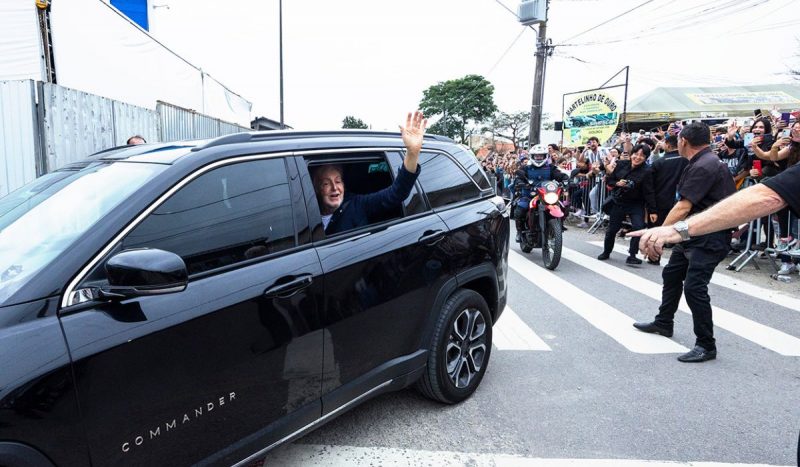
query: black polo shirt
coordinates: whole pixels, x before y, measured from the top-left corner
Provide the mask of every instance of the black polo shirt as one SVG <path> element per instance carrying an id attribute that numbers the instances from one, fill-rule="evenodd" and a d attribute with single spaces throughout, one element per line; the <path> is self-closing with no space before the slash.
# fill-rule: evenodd
<path id="1" fill-rule="evenodd" d="M 692 203 L 690 215 L 700 212 L 736 192 L 735 184 L 726 164 L 721 161 L 717 155 L 712 152 L 710 148 L 706 147 L 694 156 L 684 170 L 678 184 L 678 193 L 681 199 L 685 199 Z"/>
<path id="2" fill-rule="evenodd" d="M 794 215 L 800 217 L 800 162 L 790 167 L 781 173 L 762 182 L 765 185 L 773 190 L 787 202 L 790 210 L 794 213 Z"/>

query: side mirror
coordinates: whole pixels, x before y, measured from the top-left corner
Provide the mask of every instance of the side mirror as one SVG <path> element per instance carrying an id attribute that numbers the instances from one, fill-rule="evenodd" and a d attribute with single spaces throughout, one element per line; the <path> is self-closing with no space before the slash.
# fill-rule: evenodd
<path id="1" fill-rule="evenodd" d="M 117 299 L 130 298 L 139 296 L 165 294 L 183 291 L 188 283 L 188 274 L 186 266 L 182 258 L 174 253 L 157 249 L 142 248 L 122 251 L 109 259 L 105 266 L 109 284 L 100 288 L 100 297 L 110 299 Z"/>

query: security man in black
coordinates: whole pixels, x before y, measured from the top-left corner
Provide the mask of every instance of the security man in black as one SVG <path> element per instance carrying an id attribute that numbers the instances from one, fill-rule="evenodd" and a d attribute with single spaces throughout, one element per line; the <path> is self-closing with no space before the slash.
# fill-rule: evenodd
<path id="1" fill-rule="evenodd" d="M 669 261 L 662 273 L 663 282 L 662 299 L 658 314 L 652 323 L 633 323 L 638 330 L 672 337 L 674 318 L 683 292 L 692 314 L 696 341 L 694 348 L 677 359 L 683 362 L 702 362 L 716 358 L 717 351 L 713 331 L 712 311 L 708 291 L 708 285 L 716 267 L 728 254 L 731 236 L 730 229 L 690 238 L 688 234 L 688 226 L 684 220 L 690 215 L 702 211 L 735 192 L 735 185 L 727 167 L 709 148 L 711 133 L 709 127 L 702 122 L 695 122 L 683 127 L 678 138 L 678 152 L 690 161 L 677 185 L 679 200 L 670 212 L 664 224 L 673 225 L 684 240 L 673 247 Z"/>

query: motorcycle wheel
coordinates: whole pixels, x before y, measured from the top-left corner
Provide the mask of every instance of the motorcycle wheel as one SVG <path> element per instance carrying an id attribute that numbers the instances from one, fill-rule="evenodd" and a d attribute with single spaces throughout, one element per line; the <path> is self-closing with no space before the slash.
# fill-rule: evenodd
<path id="1" fill-rule="evenodd" d="M 545 232 L 545 238 L 542 247 L 543 263 L 546 268 L 550 270 L 555 270 L 560 261 L 562 250 L 562 230 L 560 220 L 555 218 L 548 220 Z"/>

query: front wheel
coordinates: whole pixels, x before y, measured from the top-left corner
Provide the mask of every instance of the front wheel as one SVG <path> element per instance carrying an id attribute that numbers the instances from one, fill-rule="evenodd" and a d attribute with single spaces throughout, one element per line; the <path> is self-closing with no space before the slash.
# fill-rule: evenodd
<path id="1" fill-rule="evenodd" d="M 560 261 L 562 250 L 562 228 L 560 219 L 553 218 L 548 220 L 545 231 L 545 237 L 542 247 L 543 263 L 546 268 L 550 270 L 555 270 Z"/>
<path id="2" fill-rule="evenodd" d="M 466 289 L 457 290 L 447 301 L 442 308 L 435 324 L 433 339 L 430 345 L 426 371 L 417 383 L 418 390 L 427 397 L 448 404 L 454 404 L 465 400 L 476 390 L 484 375 L 489 361 L 492 342 L 492 319 L 487 304 L 481 295 L 474 291 Z"/>

